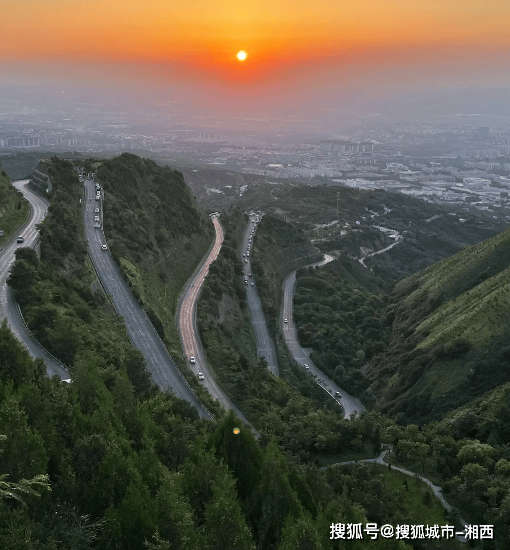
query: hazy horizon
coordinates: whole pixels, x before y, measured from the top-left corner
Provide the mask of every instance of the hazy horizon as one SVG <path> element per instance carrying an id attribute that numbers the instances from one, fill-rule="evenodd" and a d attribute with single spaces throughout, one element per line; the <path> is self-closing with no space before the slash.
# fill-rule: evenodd
<path id="1" fill-rule="evenodd" d="M 166 115 L 170 124 L 203 117 L 205 125 L 237 128 L 243 120 L 253 127 L 298 127 L 303 129 L 333 131 L 361 116 L 381 116 L 381 120 L 437 122 L 437 117 L 477 114 L 492 117 L 510 117 L 507 96 L 510 90 L 509 59 L 510 5 L 503 1 L 475 2 L 415 0 L 390 0 L 372 5 L 343 6 L 329 0 L 322 0 L 311 5 L 306 2 L 258 2 L 256 7 L 222 0 L 211 4 L 198 0 L 170 8 L 160 0 L 146 2 L 77 0 L 62 3 L 54 0 L 22 1 L 5 0 L 2 14 L 4 39 L 0 56 L 0 112 L 8 111 L 16 101 L 20 109 L 83 111 L 99 109 Z M 235 56 L 239 50 L 247 51 L 247 59 L 241 63 Z"/>

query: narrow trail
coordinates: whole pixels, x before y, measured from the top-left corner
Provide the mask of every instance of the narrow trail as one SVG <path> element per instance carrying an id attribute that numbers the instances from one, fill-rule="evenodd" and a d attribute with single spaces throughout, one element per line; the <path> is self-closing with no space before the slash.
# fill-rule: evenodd
<path id="1" fill-rule="evenodd" d="M 452 508 L 444 498 L 441 487 L 436 485 L 429 479 L 412 471 L 391 464 L 391 470 L 400 472 L 406 475 L 417 478 L 427 484 L 432 490 L 434 495 L 440 502 L 443 507 L 447 512 L 451 512 Z M 389 463 L 384 460 L 387 454 L 392 451 L 392 447 L 389 445 L 383 445 L 384 448 L 378 457 L 370 459 L 364 459 L 339 462 L 321 468 L 321 471 L 331 467 L 343 465 L 350 465 L 360 463 L 373 463 L 388 467 Z M 468 525 L 466 521 L 461 518 L 458 518 L 464 528 Z M 465 537 L 459 536 L 455 537 L 461 542 L 466 542 Z"/>

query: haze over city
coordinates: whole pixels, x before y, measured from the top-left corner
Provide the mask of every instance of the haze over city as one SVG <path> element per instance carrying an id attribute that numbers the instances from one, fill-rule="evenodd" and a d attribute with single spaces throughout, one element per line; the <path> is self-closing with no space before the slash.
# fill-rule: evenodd
<path id="1" fill-rule="evenodd" d="M 249 4 L 227 1 L 210 3 L 197 1 L 177 5 L 154 0 L 148 2 L 77 0 L 70 2 L 5 0 L 2 7 L 3 41 L 0 56 L 0 84 L 4 101 L 0 113 L 14 107 L 36 110 L 67 109 L 83 115 L 96 108 L 109 108 L 130 113 L 152 112 L 166 115 L 169 123 L 192 123 L 229 128 L 250 127 L 267 129 L 282 127 L 334 131 L 358 117 L 370 115 L 397 122 L 406 120 L 431 121 L 443 116 L 464 115 L 510 116 L 507 105 L 510 7 L 506 1 L 474 2 L 391 1 L 356 5 L 322 0 L 318 2 L 260 2 Z M 236 53 L 246 51 L 246 59 L 240 62 Z"/>

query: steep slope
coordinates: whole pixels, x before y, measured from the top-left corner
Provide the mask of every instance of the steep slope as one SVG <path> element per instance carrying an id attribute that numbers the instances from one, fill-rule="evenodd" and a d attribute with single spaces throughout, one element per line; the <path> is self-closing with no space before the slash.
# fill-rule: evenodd
<path id="1" fill-rule="evenodd" d="M 468 248 L 400 282 L 390 296 L 386 314 L 387 321 L 392 323 L 393 333 L 389 348 L 371 362 L 369 372 L 373 382 L 371 389 L 375 394 L 382 410 L 394 413 L 401 412 L 408 421 L 422 421 L 439 418 L 444 413 L 468 402 L 501 384 L 510 380 L 510 349 L 507 342 L 510 332 L 510 229 L 488 240 Z"/>
<path id="2" fill-rule="evenodd" d="M 125 153 L 113 159 L 103 162 L 97 171 L 97 179 L 104 188 L 104 229 L 111 251 L 126 279 L 174 358 L 178 360 L 182 355 L 174 319 L 178 298 L 184 284 L 213 242 L 214 234 L 212 223 L 204 211 L 198 207 L 181 173 L 134 155 Z"/>

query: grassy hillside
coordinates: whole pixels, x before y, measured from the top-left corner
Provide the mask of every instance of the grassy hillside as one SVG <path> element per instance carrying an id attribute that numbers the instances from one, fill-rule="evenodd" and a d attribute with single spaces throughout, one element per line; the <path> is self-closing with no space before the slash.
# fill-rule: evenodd
<path id="1" fill-rule="evenodd" d="M 4 234 L 3 238 L 0 235 L 0 248 L 14 235 L 18 232 L 18 229 L 27 221 L 29 210 L 28 202 L 24 199 L 22 194 L 11 185 L 8 175 L 2 170 L 2 166 L 0 163 L 0 229 Z"/>
<path id="2" fill-rule="evenodd" d="M 196 203 L 180 172 L 158 165 L 152 161 L 127 153 L 102 163 L 97 172 L 97 178 L 104 188 L 104 228 L 112 253 L 120 266 L 135 295 L 139 300 L 167 345 L 171 354 L 178 360 L 182 354 L 174 319 L 177 302 L 183 286 L 211 245 L 214 237 L 214 229 L 207 215 Z"/>
<path id="3" fill-rule="evenodd" d="M 464 435 L 494 445 L 507 445 L 510 440 L 510 382 L 498 387 L 467 405 L 450 413 L 439 425 L 439 429 L 448 430 L 455 438 Z"/>
<path id="4" fill-rule="evenodd" d="M 392 322 L 393 334 L 388 350 L 371 362 L 370 373 L 374 381 L 371 387 L 384 411 L 403 412 L 406 419 L 416 421 L 438 418 L 444 413 L 468 402 L 510 379 L 508 338 L 510 334 L 510 229 L 486 241 L 471 247 L 402 281 L 390 296 L 386 314 L 388 322 Z"/>

